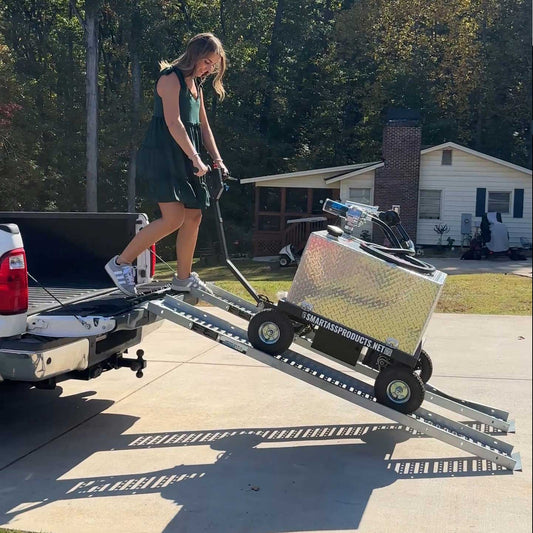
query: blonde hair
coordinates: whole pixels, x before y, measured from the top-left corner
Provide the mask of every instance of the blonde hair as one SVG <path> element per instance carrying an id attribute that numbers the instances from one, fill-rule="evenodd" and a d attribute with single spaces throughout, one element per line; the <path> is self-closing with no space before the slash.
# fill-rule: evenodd
<path id="1" fill-rule="evenodd" d="M 220 61 L 213 71 L 214 77 L 212 85 L 221 100 L 223 100 L 226 93 L 222 81 L 226 68 L 226 57 L 224 49 L 220 40 L 211 33 L 200 33 L 189 40 L 185 52 L 175 60 L 170 63 L 166 61 L 160 61 L 159 65 L 161 70 L 174 67 L 178 67 L 183 73 L 185 77 L 189 76 L 193 73 L 198 61 L 214 53 L 220 55 Z M 200 81 L 201 86 L 207 76 Z"/>

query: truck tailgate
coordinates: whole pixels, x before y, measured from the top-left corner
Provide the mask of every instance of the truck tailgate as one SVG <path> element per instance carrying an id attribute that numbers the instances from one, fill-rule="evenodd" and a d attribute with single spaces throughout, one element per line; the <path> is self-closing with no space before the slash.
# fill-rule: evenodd
<path id="1" fill-rule="evenodd" d="M 55 380 L 68 378 L 89 379 L 98 375 L 101 371 L 124 366 L 122 355 L 127 349 L 140 343 L 143 337 L 161 325 L 159 317 L 148 311 L 145 301 L 160 297 L 162 291 L 168 290 L 168 284 L 154 283 L 144 286 L 145 293 L 135 297 L 130 297 L 113 288 L 97 295 L 95 291 L 88 289 L 86 295 L 78 294 L 79 300 L 52 309 L 48 308 L 42 312 L 33 314 L 33 320 L 51 324 L 44 329 L 50 329 L 51 336 L 44 333 L 28 334 L 18 337 L 0 339 L 0 381 L 7 380 L 38 382 L 52 379 L 55 387 Z M 67 317 L 84 317 L 101 318 L 110 317 L 114 325 L 113 329 L 108 332 L 96 335 L 86 334 L 74 337 L 64 336 L 53 336 L 53 330 L 56 319 L 60 321 Z"/>

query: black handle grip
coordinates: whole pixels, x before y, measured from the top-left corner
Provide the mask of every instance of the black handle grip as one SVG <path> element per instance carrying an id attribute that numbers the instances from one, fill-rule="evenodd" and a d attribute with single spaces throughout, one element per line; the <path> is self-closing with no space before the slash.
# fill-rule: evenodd
<path id="1" fill-rule="evenodd" d="M 199 168 L 198 168 L 194 166 L 191 168 L 193 168 L 193 172 L 195 173 L 199 171 Z M 207 172 L 211 172 L 212 169 L 211 169 L 210 165 L 206 165 L 208 169 Z"/>
<path id="2" fill-rule="evenodd" d="M 398 225 L 400 222 L 400 218 L 397 212 L 392 210 L 388 210 L 390 211 L 384 211 L 379 213 L 379 219 L 386 223 L 388 226 L 392 227 Z"/>

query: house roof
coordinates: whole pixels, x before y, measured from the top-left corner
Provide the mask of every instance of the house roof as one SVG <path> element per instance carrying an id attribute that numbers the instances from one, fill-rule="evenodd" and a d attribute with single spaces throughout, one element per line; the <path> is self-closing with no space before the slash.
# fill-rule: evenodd
<path id="1" fill-rule="evenodd" d="M 369 171 L 374 170 L 383 166 L 384 166 L 384 162 L 377 163 L 367 163 L 366 166 L 354 171 L 344 173 L 341 175 L 333 176 L 329 178 L 325 178 L 325 182 L 328 184 L 333 183 L 362 174 Z"/>
<path id="2" fill-rule="evenodd" d="M 307 177 L 330 174 L 328 177 L 324 177 L 325 184 L 329 184 L 348 179 L 384 166 L 384 162 L 369 162 L 364 163 L 310 170 L 287 173 L 241 179 L 242 184 L 263 182 L 264 181 L 271 181 L 288 178 Z M 532 175 L 532 170 L 514 164 L 466 147 L 453 142 L 448 142 L 424 149 L 420 151 L 421 156 L 438 150 L 449 149 L 455 149 L 513 169 L 528 175 Z"/>
<path id="3" fill-rule="evenodd" d="M 280 174 L 271 175 L 241 179 L 240 183 L 244 184 L 249 183 L 255 183 L 265 181 L 272 181 L 285 178 L 308 177 L 323 174 L 333 174 L 326 179 L 338 178 L 367 167 L 376 164 L 374 161 L 369 163 L 355 164 L 342 166 L 317 169 Z"/>
<path id="4" fill-rule="evenodd" d="M 509 162 L 483 153 L 452 142 L 447 142 L 445 143 L 427 148 L 421 151 L 421 155 L 433 152 L 434 151 L 446 149 L 456 149 L 481 158 L 513 169 L 528 175 L 532 175 L 532 170 L 514 164 Z"/>

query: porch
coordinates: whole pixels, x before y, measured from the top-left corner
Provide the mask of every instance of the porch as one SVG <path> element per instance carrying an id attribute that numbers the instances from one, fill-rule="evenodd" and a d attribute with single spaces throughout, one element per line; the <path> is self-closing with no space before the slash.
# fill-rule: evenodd
<path id="1" fill-rule="evenodd" d="M 337 218 L 322 211 L 322 206 L 326 198 L 339 199 L 339 189 L 310 188 L 267 187 L 256 184 L 255 193 L 255 205 L 253 241 L 253 253 L 254 257 L 277 255 L 282 247 L 288 244 L 293 244 L 297 250 L 301 249 L 305 244 L 311 232 L 321 230 Z"/>

